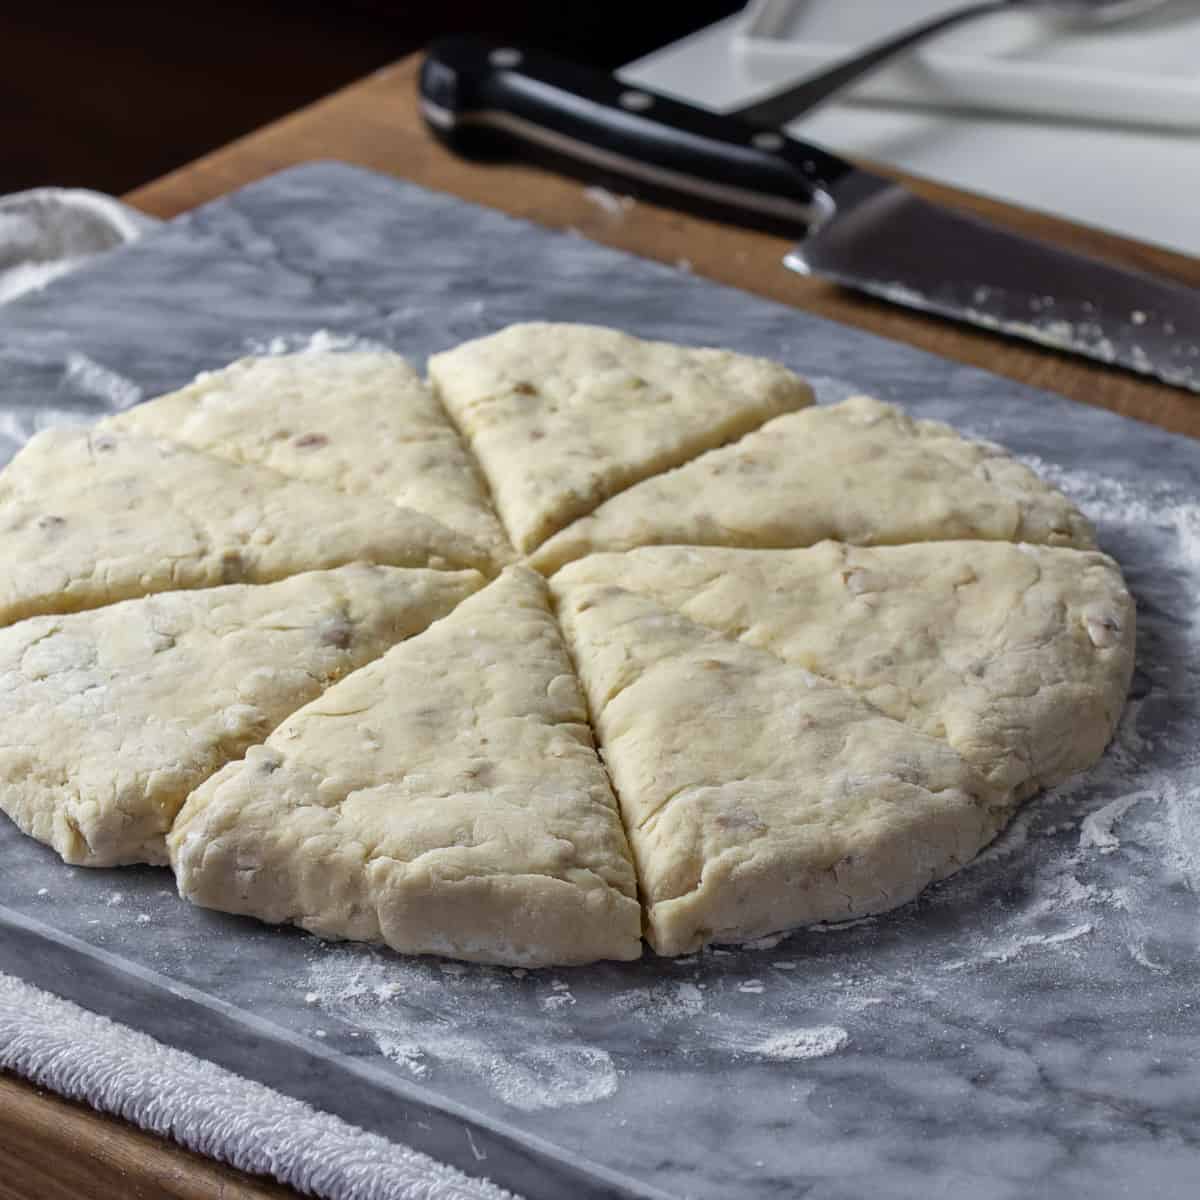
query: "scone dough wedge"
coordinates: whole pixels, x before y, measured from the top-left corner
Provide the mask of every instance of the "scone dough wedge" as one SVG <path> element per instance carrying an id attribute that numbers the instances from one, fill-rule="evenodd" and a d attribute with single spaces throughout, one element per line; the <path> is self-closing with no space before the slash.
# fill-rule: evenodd
<path id="1" fill-rule="evenodd" d="M 181 895 L 206 906 L 299 925 L 325 937 L 385 942 L 399 951 L 526 966 L 637 958 L 640 953 L 640 915 L 633 869 L 613 795 L 588 727 L 585 703 L 538 574 L 515 566 L 430 629 L 340 682 L 192 794 L 167 839 Z"/>
<path id="2" fill-rule="evenodd" d="M 260 586 L 237 585 L 140 598 L 90 612 L 34 618 L 0 630 L 0 806 L 24 832 L 50 845 L 69 863 L 90 866 L 166 862 L 164 836 L 191 789 L 267 735 L 281 720 L 339 679 L 447 613 L 485 582 L 475 571 L 447 572 L 356 564 Z"/>
<path id="3" fill-rule="evenodd" d="M 861 545 L 889 545 L 951 539 L 984 539 L 1090 548 L 1096 543 L 1090 525 L 1069 500 L 998 446 L 966 438 L 942 423 L 914 419 L 901 409 L 864 395 L 778 417 L 745 437 L 623 491 L 551 538 L 532 556 L 533 565 L 547 573 L 589 553 L 658 544 L 724 545 L 745 548 L 797 548 L 830 539 Z"/>
<path id="4" fill-rule="evenodd" d="M 236 465 L 168 441 L 131 434 L 62 427 L 37 434 L 0 475 L 0 625 L 36 614 L 75 612 L 153 593 L 237 583 L 266 583 L 308 570 L 326 569 L 357 561 L 393 565 L 493 569 L 487 550 L 427 516 L 368 496 L 350 496 L 286 477 L 263 467 Z"/>
<path id="5" fill-rule="evenodd" d="M 618 794 L 646 909 L 647 939 L 661 955 L 683 954 L 710 942 L 740 942 L 805 923 L 840 920 L 895 907 L 961 866 L 995 835 L 1008 810 L 1008 795 L 992 786 L 946 743 L 881 713 L 858 695 L 742 642 L 731 640 L 630 591 L 611 585 L 582 583 L 558 588 L 560 617 L 583 679 L 602 751 Z"/>
<path id="6" fill-rule="evenodd" d="M 310 352 L 240 359 L 223 369 L 204 373 L 186 387 L 104 420 L 97 427 L 168 439 L 234 462 L 265 466 L 284 475 L 355 495 L 391 498 L 398 505 L 428 515 L 492 551 L 498 565 L 512 559 L 512 550 L 486 495 L 486 488 L 452 423 L 425 383 L 401 356 L 383 351 L 320 353 Z"/>
<path id="7" fill-rule="evenodd" d="M 554 577 L 553 588 L 568 598 L 581 588 L 616 585 L 723 636 L 849 689 L 881 713 L 947 743 L 993 786 L 1020 799 L 1091 765 L 1105 751 L 1122 709 L 1134 666 L 1135 608 L 1116 563 L 1099 552 L 994 542 L 945 542 L 861 549 L 831 542 L 792 552 L 654 546 L 624 554 L 598 554 L 573 563 Z"/>
<path id="8" fill-rule="evenodd" d="M 752 430 L 770 418 L 811 404 L 812 392 L 805 382 L 779 364 L 718 349 L 699 349 L 641 340 L 615 330 L 585 325 L 534 323 L 513 326 L 431 357 L 428 371 L 441 399 L 478 458 L 511 539 L 521 552 L 529 553 L 551 535 L 624 488 Z"/>

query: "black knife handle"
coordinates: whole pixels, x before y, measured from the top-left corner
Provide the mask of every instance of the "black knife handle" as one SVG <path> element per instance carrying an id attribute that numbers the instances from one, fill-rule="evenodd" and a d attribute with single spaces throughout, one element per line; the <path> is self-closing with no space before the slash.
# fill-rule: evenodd
<path id="1" fill-rule="evenodd" d="M 674 202 L 758 225 L 781 226 L 801 235 L 833 210 L 826 188 L 851 169 L 848 164 L 825 151 L 778 132 L 627 85 L 612 76 L 537 52 L 471 37 L 452 37 L 432 44 L 419 74 L 422 113 L 433 130 L 457 151 L 474 154 L 514 141 L 549 154 L 556 164 L 592 178 L 614 179 L 640 194 L 667 194 Z"/>

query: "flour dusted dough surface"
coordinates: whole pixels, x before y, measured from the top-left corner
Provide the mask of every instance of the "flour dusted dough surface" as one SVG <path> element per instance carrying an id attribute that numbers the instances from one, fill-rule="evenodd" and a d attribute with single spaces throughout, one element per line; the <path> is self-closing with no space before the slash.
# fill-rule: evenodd
<path id="1" fill-rule="evenodd" d="M 637 958 L 641 931 L 663 955 L 893 908 L 966 863 L 1033 792 L 1092 764 L 1112 735 L 1132 673 L 1136 613 L 1121 576 L 1074 505 L 1003 451 L 865 396 L 813 409 L 808 385 L 781 365 L 735 354 L 649 342 L 593 326 L 518 325 L 431 358 L 432 392 L 397 355 L 311 353 L 241 361 L 88 431 L 39 434 L 0 478 L 0 808 L 72 862 L 96 865 L 170 859 L 182 894 L 197 903 L 399 949 L 526 966 Z"/>
<path id="2" fill-rule="evenodd" d="M 1066 498 L 997 446 L 966 439 L 941 422 L 916 421 L 898 408 L 861 395 L 836 405 L 816 407 L 776 418 L 740 440 L 627 489 L 551 538 L 533 557 L 534 565 L 547 572 L 592 552 L 658 544 L 724 545 L 751 548 L 795 548 L 833 539 L 865 546 L 970 538 L 1093 548 L 1095 538 L 1087 521 Z"/>
<path id="3" fill-rule="evenodd" d="M 583 516 L 616 492 L 749 431 L 770 418 L 811 404 L 809 385 L 779 364 L 715 349 L 698 349 L 642 340 L 614 330 L 584 325 L 536 323 L 513 326 L 430 358 L 430 378 L 482 465 L 500 514 L 516 547 L 527 553 L 570 521 Z"/>
<path id="4" fill-rule="evenodd" d="M 487 498 L 484 485 L 455 428 L 426 385 L 401 356 L 384 352 L 303 353 L 242 359 L 221 370 L 205 373 L 182 389 L 106 419 L 98 427 L 166 438 L 234 462 L 270 467 L 283 475 L 325 485 L 349 494 L 391 499 L 399 505 L 427 515 L 487 548 L 499 564 L 509 560 L 513 553 Z"/>
<path id="5" fill-rule="evenodd" d="M 647 905 L 648 937 L 661 954 L 685 953 L 708 941 L 742 941 L 799 924 L 845 919 L 894 907 L 962 866 L 998 832 L 1022 798 L 1095 762 L 1113 733 L 1133 671 L 1134 608 L 1115 564 L 1101 553 L 1003 543 L 950 541 L 869 549 L 828 542 L 798 552 L 659 547 L 584 558 L 554 575 L 552 586 L 623 812 Z"/>
<path id="6" fill-rule="evenodd" d="M 583 698 L 538 575 L 517 566 L 427 631 L 342 681 L 193 793 L 168 839 L 181 893 L 201 904 L 302 926 L 325 936 L 385 942 L 398 950 L 528 966 L 636 958 L 640 953 L 640 917 L 633 869 L 610 785 L 594 748 Z"/>
<path id="7" fill-rule="evenodd" d="M 868 549 L 830 542 L 796 552 L 655 546 L 625 554 L 599 554 L 570 565 L 553 578 L 556 592 L 570 596 L 577 587 L 600 584 L 623 588 L 741 644 L 758 648 L 851 690 L 883 714 L 943 740 L 994 785 L 1021 798 L 1036 788 L 1055 784 L 1099 757 L 1115 729 L 1133 669 L 1134 608 L 1115 562 L 1099 552 L 979 541 L 949 541 Z M 585 655 L 580 663 L 586 679 L 591 665 Z"/>
<path id="8" fill-rule="evenodd" d="M 428 517 L 371 497 L 346 495 L 285 477 L 265 468 L 232 464 L 161 439 L 62 427 L 37 434 L 0 475 L 0 625 L 36 614 L 78 611 L 157 592 L 208 587 L 235 582 L 264 583 L 304 571 L 364 561 L 389 565 L 490 568 L 491 558 L 483 548 Z"/>
<path id="9" fill-rule="evenodd" d="M 753 647 L 729 640 L 620 587 L 587 584 L 563 589 L 560 615 L 581 671 L 600 742 L 621 803 L 647 911 L 648 938 L 659 954 L 683 954 L 711 941 L 742 941 L 805 922 L 839 920 L 896 906 L 962 865 L 1001 827 L 1007 801 L 945 743 L 883 715 L 860 697 Z"/>
<path id="10" fill-rule="evenodd" d="M 265 737 L 283 718 L 342 677 L 446 613 L 484 582 L 479 573 L 397 569 L 356 564 L 259 587 L 238 585 L 135 599 L 90 612 L 39 617 L 0 630 L 0 807 L 27 833 L 53 846 L 68 863 L 92 866 L 166 861 L 164 836 L 188 793 L 214 771 Z"/>

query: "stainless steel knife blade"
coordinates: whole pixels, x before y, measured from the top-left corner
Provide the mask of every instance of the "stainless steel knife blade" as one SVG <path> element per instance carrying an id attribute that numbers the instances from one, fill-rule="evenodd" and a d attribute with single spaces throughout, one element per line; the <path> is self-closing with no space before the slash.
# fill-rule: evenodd
<path id="1" fill-rule="evenodd" d="M 1010 232 L 965 213 L 928 203 L 893 181 L 855 169 L 830 186 L 831 212 L 783 261 L 790 269 L 827 278 L 886 300 L 1157 377 L 1167 383 L 1200 392 L 1200 291 Z"/>

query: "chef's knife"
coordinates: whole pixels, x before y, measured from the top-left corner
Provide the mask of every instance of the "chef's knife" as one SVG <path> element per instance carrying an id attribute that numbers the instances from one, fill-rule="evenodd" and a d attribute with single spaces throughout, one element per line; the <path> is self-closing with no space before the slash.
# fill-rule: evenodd
<path id="1" fill-rule="evenodd" d="M 450 146 L 468 152 L 515 140 L 583 173 L 597 173 L 733 219 L 787 228 L 802 239 L 783 264 L 802 273 L 818 275 L 883 299 L 1117 365 L 1200 393 L 1200 290 L 1020 236 L 975 217 L 925 201 L 898 184 L 779 131 L 623 84 L 617 78 L 536 52 L 461 36 L 433 44 L 420 72 L 421 108 L 428 123 Z"/>

